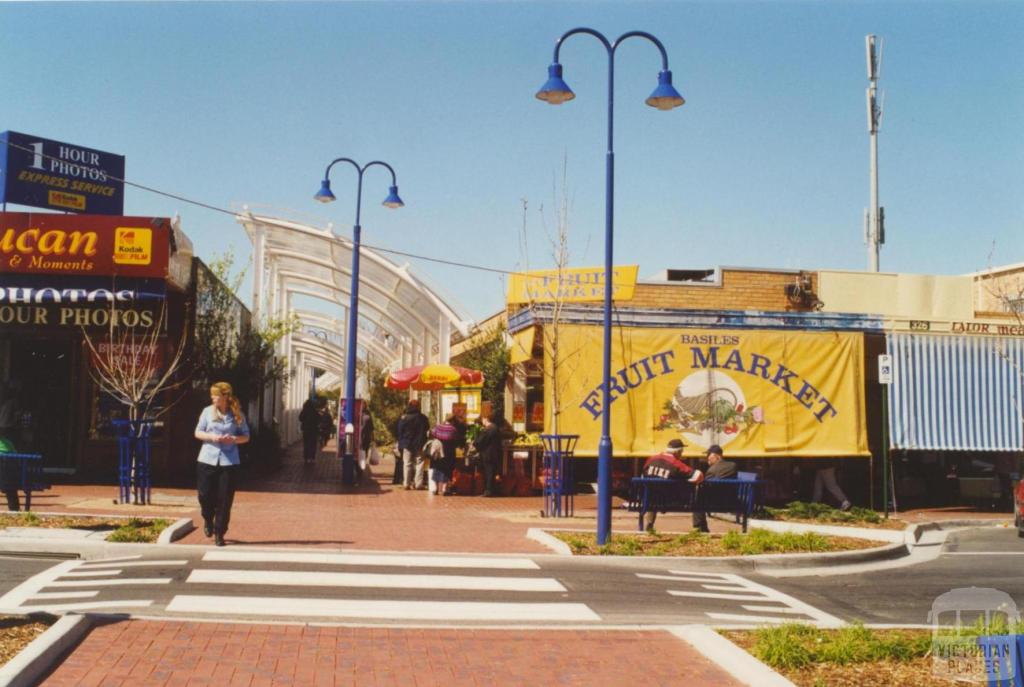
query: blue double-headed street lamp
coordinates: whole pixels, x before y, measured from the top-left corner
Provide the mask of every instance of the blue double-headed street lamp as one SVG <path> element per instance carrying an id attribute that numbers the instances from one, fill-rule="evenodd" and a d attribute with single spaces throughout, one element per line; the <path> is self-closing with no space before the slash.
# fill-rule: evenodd
<path id="1" fill-rule="evenodd" d="M 661 54 L 662 64 L 657 86 L 645 103 L 660 110 L 669 110 L 684 104 L 684 99 L 672 85 L 672 74 L 668 67 L 667 53 L 661 42 L 651 34 L 639 31 L 626 32 L 612 43 L 600 32 L 581 26 L 566 32 L 556 41 L 553 62 L 548 68 L 548 79 L 535 96 L 553 105 L 558 105 L 573 99 L 575 95 L 562 78 L 563 68 L 559 61 L 560 48 L 566 39 L 576 34 L 588 34 L 599 40 L 606 49 L 608 56 L 607 137 L 606 177 L 605 253 L 603 331 L 602 405 L 601 410 L 602 422 L 598 461 L 598 497 L 597 540 L 599 544 L 606 544 L 611 534 L 611 496 L 612 446 L 610 432 L 611 322 L 613 267 L 614 149 L 613 145 L 614 97 L 614 59 L 616 49 L 627 39 L 635 37 L 643 38 L 654 44 Z"/>
<path id="2" fill-rule="evenodd" d="M 346 371 L 345 436 L 344 451 L 342 461 L 342 483 L 346 485 L 354 484 L 354 412 L 357 348 L 359 274 L 361 235 L 361 199 L 364 173 L 371 167 L 378 166 L 386 168 L 391 173 L 391 185 L 387 196 L 382 204 L 389 208 L 398 208 L 404 205 L 399 195 L 395 173 L 391 166 L 384 162 L 375 160 L 361 166 L 349 158 L 342 157 L 334 160 L 327 166 L 320 189 L 314 196 L 315 200 L 325 203 L 337 200 L 331 190 L 329 177 L 332 167 L 339 162 L 349 163 L 357 171 L 358 177 L 355 223 L 353 229 L 353 236 L 350 299 L 347 345 L 345 353 Z"/>

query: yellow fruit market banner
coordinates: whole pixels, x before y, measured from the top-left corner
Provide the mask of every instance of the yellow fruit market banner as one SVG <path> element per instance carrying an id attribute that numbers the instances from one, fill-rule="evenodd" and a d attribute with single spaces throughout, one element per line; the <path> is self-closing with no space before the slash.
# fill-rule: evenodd
<path id="1" fill-rule="evenodd" d="M 522 273 L 514 273 L 510 276 L 507 300 L 508 304 L 529 303 L 570 302 L 583 302 L 604 301 L 604 267 L 590 267 L 588 268 L 568 268 L 561 270 L 545 270 Z M 613 266 L 612 271 L 612 299 L 620 301 L 633 299 L 638 271 L 638 264 L 628 266 Z"/>
<path id="2" fill-rule="evenodd" d="M 615 457 L 649 456 L 663 449 L 671 438 L 683 439 L 686 455 L 702 455 L 710 444 L 720 444 L 730 457 L 829 457 L 868 456 L 863 389 L 863 337 L 858 333 L 756 330 L 617 328 L 613 331 L 611 393 L 611 435 Z M 596 456 L 600 437 L 603 397 L 601 383 L 602 327 L 561 324 L 558 329 L 560 358 L 557 368 L 545 357 L 545 407 L 554 409 L 556 391 L 559 397 L 558 432 L 580 434 L 576 455 Z M 548 415 L 545 431 L 553 431 L 552 417 Z"/>

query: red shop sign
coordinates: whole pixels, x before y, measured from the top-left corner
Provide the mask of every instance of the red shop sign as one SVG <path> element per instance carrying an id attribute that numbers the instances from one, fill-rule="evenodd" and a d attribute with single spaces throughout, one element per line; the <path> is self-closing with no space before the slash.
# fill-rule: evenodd
<path id="1" fill-rule="evenodd" d="M 36 213 L 0 213 L 0 271 L 33 274 L 75 274 L 105 276 L 126 276 L 167 278 L 170 243 L 170 220 L 164 218 Z"/>

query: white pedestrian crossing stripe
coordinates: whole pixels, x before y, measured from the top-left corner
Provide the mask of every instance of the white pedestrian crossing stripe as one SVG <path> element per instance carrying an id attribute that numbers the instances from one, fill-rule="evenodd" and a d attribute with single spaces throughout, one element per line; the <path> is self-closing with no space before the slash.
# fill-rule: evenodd
<path id="1" fill-rule="evenodd" d="M 199 569 L 192 572 L 187 580 L 188 583 L 303 586 L 387 588 L 462 590 L 540 592 L 566 592 L 565 588 L 556 580 L 549 578 L 493 577 L 462 575 L 427 575 L 290 571 Z"/>
<path id="2" fill-rule="evenodd" d="M 603 618 L 585 604 L 565 601 L 570 592 L 558 579 L 538 575 L 539 566 L 529 558 L 502 556 L 464 556 L 276 551 L 209 551 L 199 560 L 150 560 L 131 557 L 93 561 L 66 561 L 40 573 L 0 598 L 0 610 L 11 612 L 125 611 L 148 608 L 148 612 L 186 613 L 211 617 L 277 617 L 499 623 L 511 622 L 598 623 Z M 399 592 L 400 599 L 367 597 L 370 590 Z M 176 594 L 187 586 L 196 594 Z M 315 589 L 314 595 L 302 596 L 301 590 Z M 247 596 L 235 596 L 244 589 L 254 592 Z"/>
<path id="3" fill-rule="evenodd" d="M 226 615 L 244 615 L 331 618 L 387 619 L 398 620 L 522 622 L 527 621 L 582 622 L 601 621 L 600 617 L 584 604 L 576 603 L 461 602 L 457 601 L 430 601 L 253 597 L 178 595 L 167 605 L 167 610 L 173 612 Z"/>
<path id="4" fill-rule="evenodd" d="M 110 578 L 121 573 L 120 566 L 126 565 L 127 558 L 113 559 L 120 568 L 91 571 L 84 561 L 73 560 L 60 563 L 32 577 L 0 597 L 0 610 L 16 612 L 40 612 L 61 613 L 70 611 L 111 610 L 148 607 L 154 602 L 148 599 L 107 599 L 92 601 L 66 603 L 70 599 L 95 598 L 100 594 L 99 589 L 69 590 L 56 592 L 43 592 L 48 588 L 113 587 L 140 585 L 162 585 L 171 582 L 170 578 Z M 105 579 L 95 579 L 100 575 Z"/>
<path id="5" fill-rule="evenodd" d="M 670 596 L 727 601 L 750 602 L 738 604 L 737 611 L 748 611 L 747 613 L 737 612 L 708 611 L 704 614 L 713 620 L 734 624 L 752 625 L 785 623 L 797 620 L 812 622 L 825 627 L 837 627 L 843 624 L 840 619 L 786 594 L 731 573 L 710 573 L 680 570 L 668 570 L 669 575 L 659 574 L 637 573 L 638 578 L 678 582 L 680 587 L 691 583 L 689 589 L 666 589 Z"/>
<path id="6" fill-rule="evenodd" d="M 211 551 L 204 554 L 203 561 L 214 562 L 287 563 L 364 566 L 456 568 L 538 570 L 539 566 L 528 558 L 477 556 L 409 555 L 344 553 L 243 551 Z"/>

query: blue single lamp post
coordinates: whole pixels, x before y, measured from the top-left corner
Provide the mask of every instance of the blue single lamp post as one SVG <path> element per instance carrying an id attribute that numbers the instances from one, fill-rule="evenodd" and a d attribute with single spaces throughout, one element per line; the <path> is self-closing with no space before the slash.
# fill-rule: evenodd
<path id="1" fill-rule="evenodd" d="M 359 276 L 361 233 L 360 219 L 361 213 L 361 200 L 364 172 L 372 166 L 382 166 L 391 173 L 391 185 L 387 196 L 382 204 L 389 208 L 401 208 L 404 204 L 399 196 L 395 173 L 391 166 L 381 161 L 372 161 L 361 167 L 351 159 L 342 157 L 334 160 L 327 166 L 320 189 L 314 196 L 315 200 L 325 203 L 337 200 L 331 190 L 329 177 L 332 167 L 339 162 L 351 163 L 358 175 L 355 223 L 353 229 L 353 237 L 350 300 L 347 347 L 345 352 L 346 372 L 345 441 L 342 463 L 342 484 L 349 485 L 354 484 L 354 423 L 353 412 L 355 396 Z"/>
<path id="2" fill-rule="evenodd" d="M 660 110 L 669 110 L 684 104 L 684 99 L 672 85 L 672 74 L 668 67 L 667 53 L 661 42 L 651 34 L 639 31 L 626 32 L 612 43 L 600 32 L 581 26 L 566 32 L 555 43 L 553 63 L 548 67 L 548 80 L 537 93 L 535 97 L 556 106 L 572 99 L 576 96 L 562 78 L 562 66 L 559 61 L 560 48 L 565 40 L 574 34 L 588 34 L 600 41 L 608 53 L 608 74 L 605 237 L 604 310 L 603 314 L 602 423 L 598 462 L 598 499 L 597 540 L 599 544 L 606 544 L 611 534 L 611 497 L 612 445 L 610 433 L 611 319 L 613 268 L 614 149 L 613 145 L 614 97 L 614 59 L 616 49 L 627 39 L 634 37 L 644 38 L 655 45 L 661 54 L 662 68 L 658 75 L 658 84 L 645 103 Z"/>

